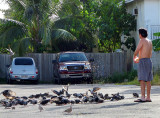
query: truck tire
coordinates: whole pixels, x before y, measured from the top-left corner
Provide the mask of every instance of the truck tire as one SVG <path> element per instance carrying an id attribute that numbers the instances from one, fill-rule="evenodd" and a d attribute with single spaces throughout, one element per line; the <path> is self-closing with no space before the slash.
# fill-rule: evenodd
<path id="1" fill-rule="evenodd" d="M 87 84 L 93 84 L 93 78 L 92 77 L 90 78 L 87 79 Z"/>

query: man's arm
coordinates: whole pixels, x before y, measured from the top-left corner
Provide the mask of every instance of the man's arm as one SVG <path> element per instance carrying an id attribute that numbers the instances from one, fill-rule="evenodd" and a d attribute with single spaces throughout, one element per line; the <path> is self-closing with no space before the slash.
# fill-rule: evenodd
<path id="1" fill-rule="evenodd" d="M 140 41 L 134 53 L 134 59 L 138 54 L 143 45 L 143 40 L 140 40 Z"/>

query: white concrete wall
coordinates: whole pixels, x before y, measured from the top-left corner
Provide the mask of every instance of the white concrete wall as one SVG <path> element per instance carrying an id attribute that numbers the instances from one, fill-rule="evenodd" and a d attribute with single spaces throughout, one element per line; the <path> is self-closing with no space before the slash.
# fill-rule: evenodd
<path id="1" fill-rule="evenodd" d="M 148 24 L 151 25 L 159 25 L 160 23 L 160 0 L 144 0 L 144 14 L 145 24 L 148 25 Z"/>
<path id="2" fill-rule="evenodd" d="M 147 27 L 148 31 L 148 38 L 152 40 L 153 38 L 153 33 L 160 31 L 160 26 L 159 26 L 160 24 L 160 0 L 144 0 L 144 19 L 145 27 Z M 157 31 L 157 27 L 155 30 L 154 26 L 158 26 L 159 27 L 158 30 Z"/>
<path id="3" fill-rule="evenodd" d="M 134 0 L 136 1 L 127 4 L 127 9 L 129 13 L 132 13 L 134 8 L 138 8 L 138 15 L 136 16 L 137 22 L 137 31 L 133 32 L 131 32 L 132 36 L 134 37 L 136 41 L 136 45 L 138 45 L 139 39 L 138 29 L 141 27 L 143 27 L 147 29 L 148 29 L 148 34 L 150 35 L 147 37 L 151 39 L 151 33 L 155 33 L 152 31 L 151 30 L 151 26 L 155 26 L 154 25 L 159 27 L 160 25 L 160 0 Z M 154 72 L 159 71 L 160 71 L 160 52 L 153 52 L 152 56 L 153 68 Z M 136 69 L 137 69 L 137 64 L 133 64 L 133 68 Z"/>
<path id="4" fill-rule="evenodd" d="M 145 19 L 143 18 L 145 18 L 144 14 L 145 16 L 144 11 L 144 0 L 137 0 L 137 1 L 129 3 L 128 5 L 127 3 L 127 8 L 128 12 L 132 14 L 133 13 L 133 9 L 138 8 L 138 15 L 136 17 L 137 23 L 137 27 L 136 31 L 132 32 L 131 33 L 133 37 L 134 37 L 136 41 L 136 45 L 138 45 L 139 40 L 139 36 L 138 29 L 141 27 L 147 28 L 145 26 Z"/>

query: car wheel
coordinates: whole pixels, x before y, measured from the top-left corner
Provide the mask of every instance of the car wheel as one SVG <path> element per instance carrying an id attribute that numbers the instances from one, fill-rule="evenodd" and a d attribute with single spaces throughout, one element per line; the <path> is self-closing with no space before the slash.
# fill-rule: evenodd
<path id="1" fill-rule="evenodd" d="M 33 82 L 34 84 L 38 84 L 39 82 L 39 80 L 34 80 Z"/>
<path id="2" fill-rule="evenodd" d="M 7 84 L 13 84 L 13 80 L 9 79 L 7 80 Z"/>
<path id="3" fill-rule="evenodd" d="M 13 83 L 13 79 L 12 81 L 8 75 L 7 78 L 7 84 L 12 84 Z"/>

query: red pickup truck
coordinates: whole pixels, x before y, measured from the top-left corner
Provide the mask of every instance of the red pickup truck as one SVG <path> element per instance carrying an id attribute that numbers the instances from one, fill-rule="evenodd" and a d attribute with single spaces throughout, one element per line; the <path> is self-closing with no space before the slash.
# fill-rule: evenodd
<path id="1" fill-rule="evenodd" d="M 93 79 L 91 70 L 91 64 L 89 63 L 95 60 L 91 59 L 90 58 L 90 62 L 89 62 L 84 52 L 61 52 L 56 55 L 56 60 L 52 60 L 52 62 L 54 65 L 54 73 L 55 83 L 58 84 L 63 84 L 61 83 L 71 81 L 73 80 L 77 82 L 78 83 L 83 80 L 84 81 L 88 81 L 86 82 L 91 84 L 93 83 Z"/>

